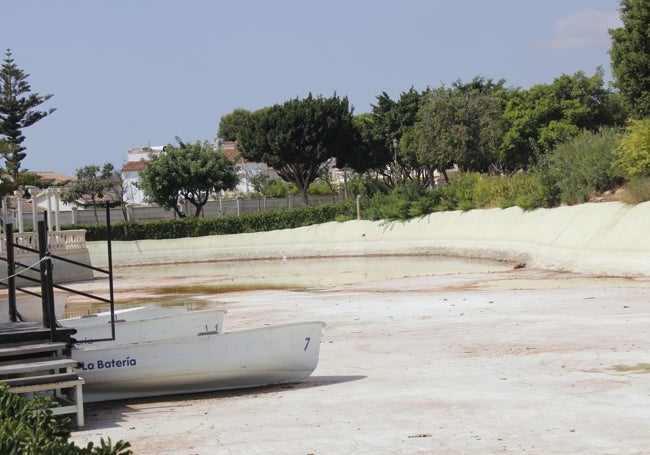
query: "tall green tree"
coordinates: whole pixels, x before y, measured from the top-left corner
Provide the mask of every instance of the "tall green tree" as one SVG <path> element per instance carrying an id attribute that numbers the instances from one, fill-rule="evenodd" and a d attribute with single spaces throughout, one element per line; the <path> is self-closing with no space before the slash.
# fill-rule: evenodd
<path id="1" fill-rule="evenodd" d="M 198 217 L 204 205 L 208 202 L 210 195 L 223 190 L 233 190 L 239 181 L 233 164 L 223 152 L 215 149 L 208 143 L 198 141 L 192 144 L 183 142 L 180 138 L 176 138 L 178 146 L 170 144 L 165 146 L 162 153 L 151 155 L 145 169 L 140 172 L 140 184 L 148 201 L 162 206 L 168 209 L 173 209 L 178 216 L 183 216 L 180 206 L 181 200 L 185 200 L 194 206 L 195 210 L 194 216 Z"/>
<path id="2" fill-rule="evenodd" d="M 238 150 L 243 157 L 251 161 L 263 162 L 272 167 L 284 181 L 293 183 L 300 190 L 304 202 L 308 203 L 307 189 L 320 174 L 321 169 L 330 158 L 342 157 L 354 148 L 357 137 L 353 122 L 353 114 L 347 98 L 339 98 L 336 94 L 328 98 L 310 95 L 303 99 L 298 98 L 253 112 L 245 127 L 241 128 L 237 137 L 238 143 Z"/>
<path id="3" fill-rule="evenodd" d="M 620 18 L 624 26 L 610 30 L 611 42 L 610 54 L 612 70 L 615 80 L 614 84 L 620 91 L 626 102 L 631 108 L 634 115 L 638 118 L 650 116 L 650 0 L 620 0 Z"/>
<path id="4" fill-rule="evenodd" d="M 227 141 L 236 141 L 239 129 L 245 125 L 252 113 L 246 109 L 238 108 L 231 113 L 221 117 L 217 133 L 217 137 Z"/>
<path id="5" fill-rule="evenodd" d="M 483 91 L 465 89 L 462 84 L 457 83 L 451 88 L 443 87 L 429 92 L 425 97 L 420 108 L 418 128 L 418 157 L 420 162 L 433 169 L 437 168 L 446 177 L 445 171 L 455 164 L 463 171 L 487 172 L 496 160 L 496 153 L 503 137 L 503 111 L 500 99 Z"/>
<path id="6" fill-rule="evenodd" d="M 342 168 L 347 167 L 359 173 L 363 173 L 371 169 L 378 169 L 386 165 L 390 159 L 390 155 L 388 150 L 385 146 L 385 140 L 379 136 L 375 134 L 374 118 L 371 113 L 364 113 L 353 116 L 353 123 L 356 130 L 357 137 L 355 147 L 343 156 L 337 158 L 337 167 Z"/>
<path id="7" fill-rule="evenodd" d="M 597 131 L 600 127 L 622 125 L 625 120 L 625 111 L 620 104 L 619 98 L 604 86 L 604 72 L 600 67 L 591 78 L 580 70 L 572 75 L 562 75 L 554 80 L 552 84 L 538 84 L 526 90 L 518 89 L 511 91 L 507 97 L 508 101 L 504 113 L 507 129 L 500 151 L 499 162 L 509 171 L 525 168 L 537 162 L 539 157 L 551 151 L 558 144 L 575 136 L 582 130 Z"/>
<path id="8" fill-rule="evenodd" d="M 415 158 L 415 149 L 410 146 L 414 143 L 408 137 L 403 141 L 403 137 L 412 135 L 418 117 L 418 112 L 423 95 L 411 87 L 408 91 L 402 92 L 397 100 L 392 100 L 385 91 L 378 95 L 376 104 L 372 105 L 372 119 L 370 135 L 366 136 L 373 148 L 371 152 L 375 159 L 376 164 L 375 171 L 382 176 L 387 184 L 394 187 L 400 180 L 403 184 L 407 179 L 420 174 L 419 164 Z"/>
<path id="9" fill-rule="evenodd" d="M 107 203 L 113 205 L 122 203 L 121 194 L 121 180 L 116 176 L 114 166 L 110 163 L 106 163 L 102 166 L 94 165 L 90 165 L 77 169 L 75 173 L 76 180 L 69 184 L 64 192 L 61 196 L 62 201 L 68 203 L 76 203 L 80 205 L 93 208 L 96 224 L 99 224 L 97 209 Z"/>
<path id="10" fill-rule="evenodd" d="M 53 108 L 43 111 L 35 109 L 54 96 L 50 94 L 42 96 L 36 93 L 31 93 L 31 88 L 27 80 L 29 75 L 17 67 L 12 57 L 11 51 L 7 49 L 3 63 L 0 69 L 0 135 L 4 136 L 6 143 L 0 150 L 5 160 L 6 171 L 12 178 L 15 185 L 19 185 L 19 177 L 21 162 L 26 156 L 24 143 L 25 137 L 22 130 L 34 124 L 56 110 Z"/>

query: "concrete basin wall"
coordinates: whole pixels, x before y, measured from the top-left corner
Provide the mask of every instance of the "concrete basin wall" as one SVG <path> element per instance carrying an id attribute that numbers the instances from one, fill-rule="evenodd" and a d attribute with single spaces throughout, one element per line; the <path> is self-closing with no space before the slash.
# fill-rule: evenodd
<path id="1" fill-rule="evenodd" d="M 634 205 L 612 202 L 525 211 L 518 208 L 460 211 L 436 213 L 405 222 L 396 222 L 356 220 L 340 223 L 334 222 L 287 230 L 247 234 L 212 236 L 167 240 L 150 240 L 112 243 L 113 263 L 117 266 L 131 266 L 233 260 L 245 260 L 290 257 L 334 257 L 368 255 L 391 255 L 414 254 L 443 255 L 508 261 L 532 268 L 622 276 L 650 276 L 650 203 Z M 99 267 L 107 266 L 106 242 L 89 242 L 87 246 L 92 264 Z"/>

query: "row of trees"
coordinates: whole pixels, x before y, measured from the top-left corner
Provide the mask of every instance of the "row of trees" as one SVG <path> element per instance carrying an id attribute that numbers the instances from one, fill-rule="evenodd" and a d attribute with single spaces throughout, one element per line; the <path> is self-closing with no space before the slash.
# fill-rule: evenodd
<path id="1" fill-rule="evenodd" d="M 337 168 L 375 176 L 390 188 L 414 183 L 424 188 L 433 186 L 436 170 L 446 181 L 448 169 L 494 174 L 509 174 L 535 166 L 558 145 L 584 131 L 596 131 L 604 127 L 620 127 L 630 118 L 644 118 L 650 106 L 650 0 L 621 0 L 622 27 L 612 31 L 611 65 L 616 79 L 613 87 L 605 87 L 603 70 L 599 68 L 592 77 L 580 71 L 572 75 L 562 75 L 549 84 L 539 84 L 526 89 L 506 86 L 506 81 L 476 77 L 471 82 L 455 81 L 450 86 L 430 87 L 421 92 L 411 88 L 394 100 L 386 93 L 380 94 L 369 113 L 355 115 L 347 98 L 309 95 L 255 111 L 238 109 L 220 119 L 218 137 L 236 141 L 241 156 L 251 161 L 261 161 L 273 167 L 284 180 L 294 184 L 306 200 L 309 187 L 335 159 Z M 220 155 L 210 159 L 206 153 L 210 148 L 204 143 L 188 144 L 178 140 L 178 146 L 168 145 L 163 155 L 152 158 L 148 169 L 142 173 L 142 185 L 150 201 L 177 210 L 179 198 L 195 204 L 197 214 L 211 192 L 232 188 L 236 182 L 231 165 Z M 15 186 L 24 181 L 19 163 L 25 155 L 21 130 L 53 112 L 35 109 L 52 96 L 31 95 L 24 73 L 16 67 L 8 50 L 1 72 L 3 86 L 0 95 L 0 132 L 4 137 L 0 145 L 10 183 Z"/>
<path id="2" fill-rule="evenodd" d="M 414 181 L 425 187 L 431 186 L 436 169 L 447 180 L 447 169 L 506 175 L 531 168 L 558 145 L 585 131 L 594 132 L 605 127 L 620 127 L 630 118 L 642 118 L 650 113 L 650 0 L 621 0 L 620 14 L 624 26 L 610 31 L 612 42 L 610 53 L 615 82 L 613 87 L 606 87 L 602 67 L 591 77 L 580 71 L 572 75 L 562 75 L 549 84 L 539 84 L 527 89 L 506 87 L 505 82 L 477 77 L 470 82 L 455 81 L 450 87 L 428 88 L 421 93 L 412 88 L 393 101 L 385 92 L 379 95 L 369 114 L 354 115 L 347 99 L 308 96 L 251 112 L 239 108 L 221 118 L 217 136 L 238 142 L 238 148 L 243 158 L 265 162 L 276 168 L 283 179 L 296 185 L 306 199 L 309 185 L 320 175 L 319 168 L 334 157 L 339 168 L 347 168 L 362 173 L 370 171 L 392 187 Z"/>
<path id="3" fill-rule="evenodd" d="M 595 131 L 601 127 L 623 125 L 628 114 L 618 94 L 605 87 L 603 71 L 599 69 L 591 78 L 582 72 L 558 77 L 551 85 L 540 84 L 527 89 L 505 87 L 505 82 L 477 77 L 467 84 L 457 80 L 450 87 L 428 88 L 421 93 L 412 88 L 393 101 L 386 92 L 378 96 L 372 112 L 355 116 L 347 98 L 339 98 L 336 94 L 329 98 L 309 96 L 252 112 L 239 109 L 221 118 L 218 136 L 237 141 L 239 153 L 248 160 L 265 162 L 274 168 L 283 179 L 296 185 L 306 200 L 308 187 L 321 174 L 320 167 L 327 165 L 329 159 L 336 159 L 337 167 L 380 176 L 390 187 L 415 181 L 424 187 L 434 186 L 434 172 L 438 171 L 447 179 L 446 170 L 451 169 L 488 173 L 510 173 L 530 167 L 558 144 L 585 130 Z"/>

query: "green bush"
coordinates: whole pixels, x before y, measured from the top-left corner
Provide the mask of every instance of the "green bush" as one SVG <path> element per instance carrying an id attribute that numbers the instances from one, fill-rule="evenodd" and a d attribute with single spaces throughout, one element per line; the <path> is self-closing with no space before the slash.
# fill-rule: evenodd
<path id="1" fill-rule="evenodd" d="M 449 183 L 442 188 L 443 195 L 439 209 L 444 210 L 462 210 L 464 211 L 486 206 L 476 203 L 478 191 L 479 183 L 481 177 L 480 173 L 468 172 L 453 175 L 450 179 Z"/>
<path id="2" fill-rule="evenodd" d="M 338 193 L 338 185 L 333 183 L 332 187 L 326 182 L 322 180 L 315 180 L 310 186 L 308 190 L 308 194 L 310 195 L 331 196 L 333 191 L 335 194 Z"/>
<path id="3" fill-rule="evenodd" d="M 427 214 L 433 211 L 435 206 L 431 191 L 422 189 L 418 184 L 396 187 L 393 191 L 387 194 L 378 191 L 369 197 L 362 197 L 361 205 L 362 207 L 362 216 L 364 219 L 375 220 L 387 219 L 394 220 L 403 220 Z"/>
<path id="4" fill-rule="evenodd" d="M 130 443 L 120 440 L 113 445 L 110 438 L 106 441 L 102 438 L 98 447 L 91 442 L 84 448 L 80 448 L 69 442 L 70 432 L 68 428 L 70 424 L 70 417 L 53 416 L 50 407 L 53 403 L 51 398 L 46 396 L 39 396 L 30 401 L 18 395 L 11 393 L 6 385 L 0 383 L 0 453 L 8 455 L 70 455 L 74 454 L 89 455 L 129 455 L 133 453 L 129 449 Z"/>
<path id="5" fill-rule="evenodd" d="M 284 181 L 281 179 L 277 178 L 270 181 L 267 191 L 267 196 L 271 198 L 285 198 L 290 194 L 295 195 L 299 193 L 299 192 L 295 185 Z"/>
<path id="6" fill-rule="evenodd" d="M 363 198 L 371 198 L 378 194 L 382 194 L 387 195 L 392 191 L 383 181 L 376 177 L 372 177 L 367 175 L 352 178 L 348 183 L 348 193 L 355 196 L 359 195 Z"/>
<path id="7" fill-rule="evenodd" d="M 537 208 L 554 206 L 557 202 L 552 186 L 548 183 L 544 175 L 534 170 L 527 172 L 520 172 L 513 175 L 510 180 L 514 188 L 513 190 L 514 200 L 509 206 L 518 206 L 525 210 L 532 210 Z"/>
<path id="8" fill-rule="evenodd" d="M 638 176 L 632 178 L 627 184 L 626 188 L 627 190 L 623 199 L 623 201 L 630 204 L 635 204 L 650 201 L 650 177 L 642 177 Z"/>
<path id="9" fill-rule="evenodd" d="M 615 152 L 620 141 L 620 133 L 617 129 L 608 128 L 597 132 L 584 131 L 573 138 L 559 145 L 543 159 L 545 170 L 548 174 L 549 179 L 557 188 L 561 202 L 568 204 L 584 203 L 589 200 L 593 193 L 610 190 L 620 183 L 621 179 L 614 165 L 616 156 Z"/>
<path id="10" fill-rule="evenodd" d="M 125 222 L 112 224 L 112 240 L 121 240 L 166 239 L 266 231 L 295 228 L 308 225 L 324 223 L 338 219 L 351 219 L 356 218 L 356 208 L 353 199 L 334 204 L 328 204 L 291 209 L 243 214 L 235 216 L 200 218 L 192 217 L 187 218 L 140 223 Z M 63 229 L 86 229 L 86 241 L 101 241 L 106 240 L 106 230 L 104 226 L 88 225 L 68 225 Z"/>
<path id="11" fill-rule="evenodd" d="M 645 177 L 650 176 L 650 117 L 640 120 L 631 119 L 629 123 L 624 135 L 615 151 L 616 159 L 614 167 L 621 175 L 627 179 L 631 179 L 635 177 Z"/>
<path id="12" fill-rule="evenodd" d="M 504 175 L 492 176 L 475 173 L 463 173 L 454 176 L 447 185 L 438 190 L 436 210 L 440 211 L 451 210 L 467 210 L 498 207 L 503 208 L 514 206 L 519 206 L 526 210 L 550 206 L 555 202 L 552 193 L 552 189 L 545 180 L 543 176 L 534 171 L 522 172 L 508 176 Z"/>

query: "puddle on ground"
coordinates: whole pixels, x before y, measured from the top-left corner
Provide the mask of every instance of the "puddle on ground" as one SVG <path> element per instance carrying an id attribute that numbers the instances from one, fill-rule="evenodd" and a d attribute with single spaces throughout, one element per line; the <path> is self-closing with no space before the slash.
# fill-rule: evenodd
<path id="1" fill-rule="evenodd" d="M 650 364 L 646 363 L 639 363 L 636 365 L 615 365 L 610 369 L 617 372 L 630 373 L 650 373 Z"/>
<path id="2" fill-rule="evenodd" d="M 126 290 L 122 296 L 117 290 L 115 296 L 116 308 L 127 308 L 144 305 L 168 306 L 190 304 L 199 306 L 213 304 L 208 300 L 197 298 L 202 295 L 270 290 L 311 290 L 331 288 L 337 286 L 408 277 L 462 273 L 484 273 L 513 270 L 513 265 L 501 262 L 426 255 L 398 256 L 326 257 L 318 258 L 288 258 L 268 260 L 233 261 L 173 264 L 152 266 L 114 268 L 114 280 L 117 284 L 120 279 L 141 278 L 151 279 L 155 284 L 149 285 L 136 296 L 130 295 L 135 290 Z M 109 308 L 104 302 L 100 304 L 74 296 L 74 305 L 69 305 L 65 315 L 69 317 L 105 311 Z"/>
<path id="3" fill-rule="evenodd" d="M 319 288 L 373 281 L 378 281 L 396 278 L 454 273 L 481 273 L 512 270 L 514 265 L 502 262 L 435 256 L 405 256 L 326 257 L 320 258 L 290 258 L 284 259 L 193 263 L 138 267 L 126 267 L 115 270 L 115 275 L 127 277 L 164 277 L 205 278 L 204 286 L 241 287 L 259 286 L 264 289 L 275 288 L 293 288 L 298 289 Z"/>

